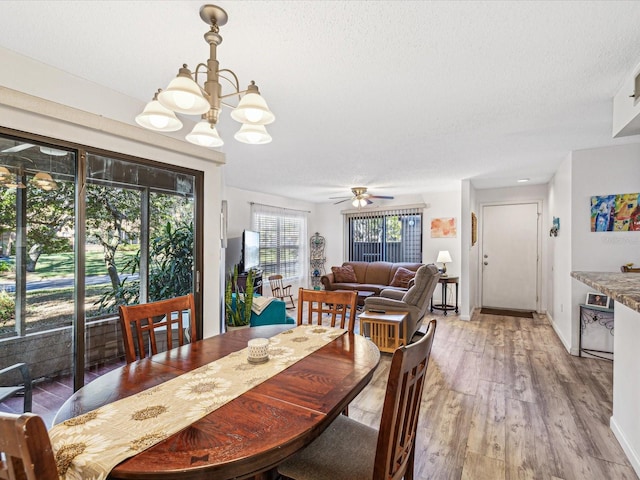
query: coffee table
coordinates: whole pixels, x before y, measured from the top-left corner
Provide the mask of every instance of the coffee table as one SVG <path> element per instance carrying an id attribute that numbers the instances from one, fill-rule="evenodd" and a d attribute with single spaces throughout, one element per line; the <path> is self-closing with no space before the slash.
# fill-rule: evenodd
<path id="1" fill-rule="evenodd" d="M 408 343 L 405 337 L 407 330 L 403 328 L 403 324 L 409 313 L 404 311 L 398 312 L 379 312 L 365 311 L 359 315 L 361 334 L 368 336 L 378 347 L 381 352 L 391 353 L 397 348 Z"/>

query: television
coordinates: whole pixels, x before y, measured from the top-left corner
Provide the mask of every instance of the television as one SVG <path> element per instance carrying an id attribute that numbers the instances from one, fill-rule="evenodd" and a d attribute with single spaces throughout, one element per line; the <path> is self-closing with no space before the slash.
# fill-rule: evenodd
<path id="1" fill-rule="evenodd" d="M 254 269 L 258 269 L 260 262 L 259 248 L 260 240 L 259 232 L 244 230 L 242 235 L 241 256 L 239 267 L 239 271 L 246 272 L 253 268 Z"/>

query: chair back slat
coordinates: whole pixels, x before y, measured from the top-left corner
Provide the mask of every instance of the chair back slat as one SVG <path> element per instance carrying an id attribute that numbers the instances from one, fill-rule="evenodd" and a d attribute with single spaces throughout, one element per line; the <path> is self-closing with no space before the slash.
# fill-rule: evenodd
<path id="1" fill-rule="evenodd" d="M 399 480 L 403 478 L 413 478 L 415 451 L 415 440 L 423 389 L 425 382 L 427 368 L 436 327 L 436 320 L 431 320 L 427 333 L 418 342 L 396 349 L 393 354 L 383 408 L 377 446 L 373 478 L 382 478 L 392 480 Z"/>
<path id="2" fill-rule="evenodd" d="M 5 413 L 0 413 L 0 480 L 58 480 L 58 475 L 51 443 L 44 423 L 41 417 L 28 413 L 21 415 Z"/>
<path id="3" fill-rule="evenodd" d="M 128 364 L 139 358 L 145 358 L 149 349 L 151 355 L 158 353 L 158 341 L 156 335 L 163 334 L 168 349 L 174 348 L 173 333 L 177 332 L 177 346 L 181 346 L 197 338 L 196 331 L 195 305 L 193 294 L 144 304 L 119 307 L 121 327 L 123 336 L 126 360 Z M 189 339 L 185 335 L 182 319 L 185 311 L 189 313 Z"/>
<path id="4" fill-rule="evenodd" d="M 345 328 L 352 333 L 355 327 L 355 319 L 357 304 L 357 291 L 341 291 L 309 290 L 300 288 L 298 296 L 297 323 L 299 325 L 306 324 L 315 325 L 329 325 L 333 327 Z"/>

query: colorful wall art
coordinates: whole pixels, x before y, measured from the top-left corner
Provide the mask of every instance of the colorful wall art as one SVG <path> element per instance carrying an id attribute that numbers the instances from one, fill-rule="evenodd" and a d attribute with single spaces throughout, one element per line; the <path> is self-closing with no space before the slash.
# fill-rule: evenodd
<path id="1" fill-rule="evenodd" d="M 455 238 L 457 234 L 456 226 L 456 222 L 455 218 L 451 217 L 444 218 L 435 218 L 431 220 L 431 238 Z"/>
<path id="2" fill-rule="evenodd" d="M 639 192 L 630 194 L 623 194 L 596 196 L 591 196 L 591 232 L 618 231 L 640 231 L 640 208 L 638 202 L 640 196 Z"/>

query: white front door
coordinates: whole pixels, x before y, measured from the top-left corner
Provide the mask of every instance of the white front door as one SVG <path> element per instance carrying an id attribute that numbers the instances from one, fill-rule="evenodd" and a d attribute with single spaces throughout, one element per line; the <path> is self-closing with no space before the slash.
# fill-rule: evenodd
<path id="1" fill-rule="evenodd" d="M 537 311 L 538 267 L 538 203 L 527 203 L 525 204 L 493 205 L 482 206 L 482 266 L 482 306 L 487 307 Z"/>

